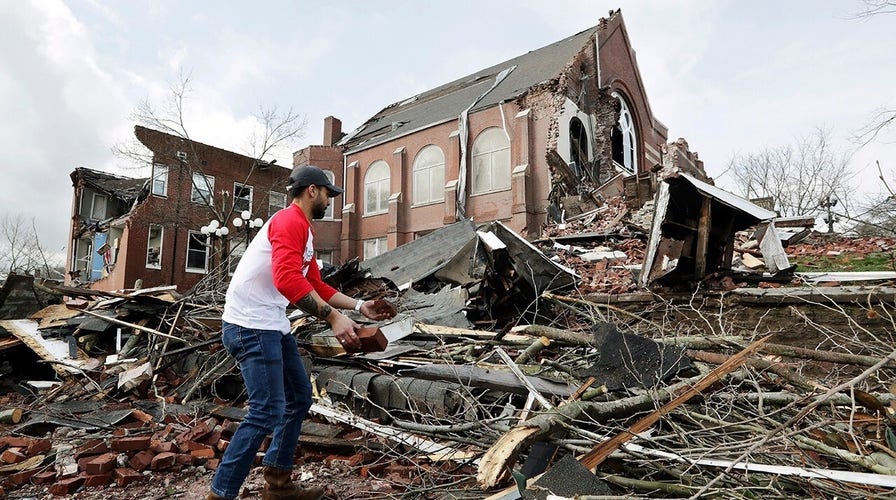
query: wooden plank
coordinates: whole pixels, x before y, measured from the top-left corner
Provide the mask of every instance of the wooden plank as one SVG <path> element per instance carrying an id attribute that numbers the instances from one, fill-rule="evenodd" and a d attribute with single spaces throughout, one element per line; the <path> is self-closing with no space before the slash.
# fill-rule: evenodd
<path id="1" fill-rule="evenodd" d="M 709 235 L 712 223 L 711 210 L 711 199 L 707 196 L 701 196 L 702 201 L 698 226 L 697 231 L 697 240 L 695 272 L 695 277 L 701 278 L 705 275 L 707 267 L 707 261 L 706 261 L 709 239 Z"/>

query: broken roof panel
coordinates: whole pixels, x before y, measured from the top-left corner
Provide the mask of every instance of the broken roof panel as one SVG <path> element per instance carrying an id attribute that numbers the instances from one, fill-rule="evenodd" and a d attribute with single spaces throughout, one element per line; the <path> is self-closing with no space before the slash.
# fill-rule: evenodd
<path id="1" fill-rule="evenodd" d="M 373 277 L 389 279 L 400 288 L 410 283 L 423 279 L 444 266 L 472 239 L 476 236 L 475 226 L 471 220 L 465 220 L 446 226 L 415 240 L 402 245 L 383 254 L 361 262 L 361 267 L 369 269 Z"/>
<path id="2" fill-rule="evenodd" d="M 710 184 L 699 180 L 685 173 L 681 173 L 677 175 L 691 184 L 700 192 L 730 207 L 748 214 L 756 218 L 758 223 L 758 221 L 769 220 L 776 217 L 776 213 L 763 208 L 748 200 Z"/>
<path id="3" fill-rule="evenodd" d="M 495 83 L 496 76 L 504 70 L 515 67 L 497 86 L 481 99 L 471 111 L 488 108 L 501 102 L 514 99 L 532 87 L 557 77 L 573 57 L 577 55 L 598 30 L 600 26 L 595 26 L 567 38 L 456 80 L 436 88 L 387 106 L 342 141 L 350 154 L 424 128 L 455 119 Z"/>
<path id="4" fill-rule="evenodd" d="M 78 167 L 71 175 L 72 181 L 76 183 L 79 176 L 87 185 L 107 193 L 114 197 L 127 201 L 135 200 L 140 194 L 149 178 L 133 178 L 115 175 L 83 167 Z"/>

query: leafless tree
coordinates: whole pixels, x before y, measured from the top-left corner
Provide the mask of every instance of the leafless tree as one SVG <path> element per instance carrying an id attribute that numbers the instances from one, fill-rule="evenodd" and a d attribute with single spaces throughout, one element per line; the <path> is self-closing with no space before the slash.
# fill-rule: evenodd
<path id="1" fill-rule="evenodd" d="M 196 152 L 195 144 L 185 119 L 191 88 L 191 75 L 182 73 L 178 81 L 170 86 L 170 91 L 162 105 L 156 105 L 148 99 L 140 103 L 131 116 L 135 123 L 185 140 L 188 157 L 183 163 L 190 171 L 205 174 Z M 242 154 L 255 159 L 254 165 L 247 170 L 245 181 L 249 179 L 257 166 L 269 163 L 263 159 L 279 148 L 289 147 L 302 137 L 307 123 L 306 118 L 290 109 L 284 112 L 274 108 L 268 108 L 261 106 L 255 117 L 255 125 L 246 141 Z M 112 148 L 117 156 L 130 160 L 138 168 L 151 165 L 154 160 L 152 153 L 135 138 Z M 207 205 L 217 219 L 224 221 L 233 208 L 232 203 L 217 205 L 213 195 Z M 211 193 L 211 185 L 195 186 Z"/>
<path id="2" fill-rule="evenodd" d="M 830 142 L 830 132 L 818 127 L 813 133 L 797 138 L 794 143 L 776 147 L 768 147 L 758 152 L 736 155 L 730 160 L 728 168 L 732 174 L 741 193 L 749 198 L 772 197 L 781 216 L 796 216 L 820 214 L 820 209 L 827 203 L 837 199 L 841 213 L 851 205 L 851 190 L 850 153 L 837 150 Z"/>
<path id="3" fill-rule="evenodd" d="M 896 1 L 888 0 L 860 0 L 864 7 L 852 16 L 857 19 L 865 19 L 880 14 L 896 13 Z"/>
<path id="4" fill-rule="evenodd" d="M 856 132 L 855 139 L 859 145 L 864 146 L 877 140 L 896 140 L 896 137 L 887 137 L 887 133 L 891 131 L 896 123 L 896 107 L 890 104 L 886 104 L 881 106 L 873 112 L 866 125 Z M 861 0 L 864 8 L 855 14 L 852 18 L 865 20 L 878 15 L 896 13 L 896 1 L 890 0 Z"/>
<path id="5" fill-rule="evenodd" d="M 20 214 L 13 215 L 7 214 L 0 219 L 0 268 L 5 272 L 49 277 L 53 277 L 63 266 L 58 263 L 59 257 L 49 256 L 41 244 L 33 218 L 29 226 L 28 221 Z"/>

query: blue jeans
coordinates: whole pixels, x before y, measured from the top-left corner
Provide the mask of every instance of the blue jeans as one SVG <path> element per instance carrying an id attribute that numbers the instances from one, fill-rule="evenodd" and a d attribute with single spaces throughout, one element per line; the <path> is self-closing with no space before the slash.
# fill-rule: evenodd
<path id="1" fill-rule="evenodd" d="M 249 410 L 239 426 L 225 452 L 211 484 L 211 489 L 215 494 L 228 499 L 235 499 L 254 462 L 256 454 L 266 436 L 272 433 L 272 440 L 263 459 L 263 465 L 284 469 L 292 469 L 302 423 L 312 403 L 310 378 L 302 363 L 295 338 L 277 331 L 246 328 L 224 322 L 222 341 L 227 350 L 238 362 L 248 394 Z"/>

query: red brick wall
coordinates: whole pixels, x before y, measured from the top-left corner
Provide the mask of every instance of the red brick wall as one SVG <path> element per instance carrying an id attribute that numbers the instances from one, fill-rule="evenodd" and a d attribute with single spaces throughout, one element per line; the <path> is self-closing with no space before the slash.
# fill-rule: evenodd
<path id="1" fill-rule="evenodd" d="M 623 94 L 629 105 L 637 126 L 638 138 L 641 143 L 638 149 L 638 167 L 641 172 L 649 171 L 654 162 L 659 163 L 660 158 L 648 161 L 644 144 L 649 144 L 657 153 L 666 141 L 667 130 L 654 119 L 638 69 L 634 51 L 631 47 L 622 17 L 618 13 L 606 21 L 606 27 L 598 32 L 601 85 L 607 85 Z"/>
<path id="2" fill-rule="evenodd" d="M 151 195 L 131 212 L 114 272 L 107 278 L 99 281 L 92 287 L 107 290 L 133 287 L 136 280 L 141 279 L 144 287 L 149 287 L 173 284 L 182 292 L 195 285 L 206 274 L 186 271 L 186 257 L 189 231 L 199 231 L 201 227 L 217 216 L 207 205 L 190 202 L 193 169 L 215 177 L 213 200 L 218 211 L 227 210 L 226 217 L 220 221 L 230 229 L 230 238 L 244 238 L 244 234 L 235 229 L 231 221 L 240 214 L 232 212 L 234 181 L 253 186 L 252 215 L 266 221 L 268 217 L 268 192 L 273 191 L 285 193 L 290 168 L 281 166 L 258 167 L 252 158 L 199 143 L 190 143 L 179 138 L 137 126 L 135 134 L 154 154 L 154 162 L 169 166 L 167 197 Z M 163 245 L 160 270 L 145 268 L 149 224 L 158 224 L 164 227 Z M 184 162 L 176 156 L 177 151 L 186 152 L 187 158 Z M 210 260 L 210 267 L 219 264 L 220 254 Z"/>

